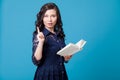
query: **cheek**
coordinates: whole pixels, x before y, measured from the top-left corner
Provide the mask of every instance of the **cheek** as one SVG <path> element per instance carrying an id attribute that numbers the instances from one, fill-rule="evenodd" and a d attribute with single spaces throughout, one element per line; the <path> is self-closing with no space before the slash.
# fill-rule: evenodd
<path id="1" fill-rule="evenodd" d="M 45 19 L 43 19 L 43 23 L 46 24 L 47 22 L 47 20 Z"/>
<path id="2" fill-rule="evenodd" d="M 57 18 L 56 18 L 53 20 L 55 24 L 57 22 Z"/>
<path id="3" fill-rule="evenodd" d="M 43 18 L 43 22 L 46 22 L 46 20 L 47 19 Z"/>

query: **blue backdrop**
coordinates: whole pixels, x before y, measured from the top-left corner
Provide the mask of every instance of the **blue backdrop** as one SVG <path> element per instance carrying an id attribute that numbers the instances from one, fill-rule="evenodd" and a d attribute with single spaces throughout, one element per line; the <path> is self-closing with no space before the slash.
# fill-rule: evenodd
<path id="1" fill-rule="evenodd" d="M 34 23 L 36 19 L 36 15 L 43 4 L 47 2 L 52 2 L 56 3 L 59 7 L 61 12 L 63 22 L 63 26 L 66 36 L 66 45 L 70 42 L 76 43 L 78 41 L 82 38 L 88 41 L 87 42 L 87 43 L 82 51 L 74 55 L 67 65 L 65 64 L 69 78 L 69 80 L 120 80 L 120 1 L 118 0 L 73 0 L 39 0 L 0 0 L 0 80 L 33 80 L 33 78 L 35 71 L 36 67 L 32 64 L 31 58 L 32 52 L 32 33 L 34 30 Z"/>

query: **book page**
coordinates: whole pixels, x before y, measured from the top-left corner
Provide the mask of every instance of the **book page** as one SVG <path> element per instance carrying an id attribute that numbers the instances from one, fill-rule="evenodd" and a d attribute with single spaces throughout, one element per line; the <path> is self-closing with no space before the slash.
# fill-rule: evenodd
<path id="1" fill-rule="evenodd" d="M 72 55 L 76 53 L 81 50 L 82 50 L 83 47 L 86 43 L 86 41 L 82 39 L 81 40 L 76 43 L 77 44 L 70 43 L 59 51 L 58 50 L 57 54 L 63 56 Z"/>
<path id="2" fill-rule="evenodd" d="M 86 43 L 86 41 L 82 39 L 80 41 L 75 44 L 80 48 L 82 48 Z"/>
<path id="3" fill-rule="evenodd" d="M 71 55 L 79 51 L 79 47 L 77 45 L 70 43 L 69 44 L 59 51 L 58 50 L 57 54 L 63 56 Z"/>

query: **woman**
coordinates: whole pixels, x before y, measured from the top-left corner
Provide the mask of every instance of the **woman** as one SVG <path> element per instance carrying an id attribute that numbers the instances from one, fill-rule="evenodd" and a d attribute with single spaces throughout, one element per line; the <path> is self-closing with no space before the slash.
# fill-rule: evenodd
<path id="1" fill-rule="evenodd" d="M 33 52 L 32 59 L 34 64 L 37 65 L 37 69 L 34 78 L 34 80 L 68 80 L 68 79 L 65 68 L 64 63 L 64 62 L 69 60 L 72 57 L 70 56 L 60 56 L 56 54 L 61 48 L 65 47 L 65 43 L 64 38 L 65 40 L 65 35 L 63 31 L 61 17 L 59 10 L 56 4 L 54 3 L 48 3 L 44 5 L 43 5 L 40 11 L 37 15 L 37 19 L 35 25 L 36 23 L 36 29 L 33 34 Z"/>

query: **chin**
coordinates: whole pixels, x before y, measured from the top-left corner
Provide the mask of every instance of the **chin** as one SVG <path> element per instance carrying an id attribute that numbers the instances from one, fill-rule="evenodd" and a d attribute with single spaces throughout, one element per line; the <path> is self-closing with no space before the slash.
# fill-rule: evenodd
<path id="1" fill-rule="evenodd" d="M 49 28 L 54 28 L 54 26 L 46 26 Z"/>

